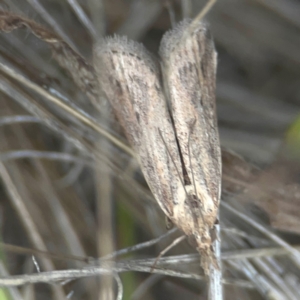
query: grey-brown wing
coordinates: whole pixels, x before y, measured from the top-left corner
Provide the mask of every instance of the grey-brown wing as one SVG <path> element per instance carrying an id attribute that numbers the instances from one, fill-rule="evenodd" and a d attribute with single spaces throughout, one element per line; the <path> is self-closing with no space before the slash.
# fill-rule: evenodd
<path id="1" fill-rule="evenodd" d="M 151 190 L 159 204 L 167 216 L 172 220 L 174 202 L 178 201 L 177 197 L 178 191 L 183 189 L 180 179 L 183 173 L 178 174 L 175 165 L 181 170 L 181 164 L 174 132 L 159 78 L 159 69 L 150 55 L 140 44 L 123 38 L 117 37 L 106 39 L 98 45 L 95 54 L 97 61 L 97 71 L 100 84 L 102 90 L 111 104 L 116 115 L 125 132 L 128 139 L 135 151 L 145 178 Z"/>
<path id="2" fill-rule="evenodd" d="M 189 22 L 184 21 L 173 30 L 166 34 L 163 39 L 160 48 L 160 54 L 162 58 L 166 84 L 173 118 L 179 145 L 188 176 L 201 202 L 202 212 L 202 216 L 210 227 L 212 226 L 217 216 L 220 194 L 221 184 L 221 159 L 219 139 L 217 124 L 215 97 L 216 57 L 216 53 L 212 39 L 208 30 L 204 24 L 200 23 L 189 33 Z"/>

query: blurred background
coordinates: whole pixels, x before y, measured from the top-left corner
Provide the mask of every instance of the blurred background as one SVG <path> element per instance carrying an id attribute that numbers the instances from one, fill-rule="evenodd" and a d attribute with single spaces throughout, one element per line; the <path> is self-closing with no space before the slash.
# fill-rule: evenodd
<path id="1" fill-rule="evenodd" d="M 37 265 L 41 271 L 66 270 L 85 267 L 90 257 L 99 257 L 161 236 L 167 232 L 164 216 L 153 199 L 123 134 L 106 101 L 99 96 L 93 66 L 93 45 L 100 35 L 125 35 L 144 44 L 156 57 L 161 38 L 172 25 L 186 17 L 193 18 L 201 11 L 207 1 L 185 0 L 25 0 L 2 0 L 0 4 L 2 11 L 0 15 L 0 176 L 1 276 L 37 273 Z M 291 249 L 282 247 L 269 233 L 297 249 L 300 231 L 299 147 L 300 143 L 300 3 L 295 0 L 218 0 L 205 18 L 210 27 L 218 53 L 217 98 L 218 121 L 223 153 L 223 188 L 221 213 L 224 289 L 226 299 L 300 299 L 298 287 L 300 277 L 297 253 L 291 256 Z M 152 274 L 150 269 L 161 250 L 170 244 L 181 233 L 175 232 L 155 244 L 137 252 L 130 251 L 116 260 L 115 267 L 123 285 L 123 299 L 207 299 L 207 289 L 196 251 L 185 241 L 168 253 L 169 260 L 160 259 Z M 60 284 L 38 284 L 0 290 L 0 299 L 66 299 L 67 295 L 71 299 L 116 299 L 119 288 L 114 280 L 104 282 L 99 275 Z M 260 231 L 253 224 L 238 216 L 239 211 L 264 228 Z"/>

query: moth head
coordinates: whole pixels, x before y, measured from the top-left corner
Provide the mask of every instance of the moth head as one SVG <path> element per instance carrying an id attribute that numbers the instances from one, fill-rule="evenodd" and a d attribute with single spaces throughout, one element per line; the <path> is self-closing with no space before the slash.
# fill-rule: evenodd
<path id="1" fill-rule="evenodd" d="M 186 235 L 193 237 L 196 241 L 197 247 L 209 247 L 211 244 L 211 234 L 210 232 L 214 225 L 217 215 L 217 210 L 212 199 L 206 194 L 201 192 L 200 186 L 195 187 L 192 185 L 186 185 L 182 191 L 180 191 L 180 195 L 179 199 L 181 199 L 178 204 L 174 206 L 174 214 L 172 220 L 178 227 L 184 231 Z"/>
<path id="2" fill-rule="evenodd" d="M 212 229 L 210 234 L 209 234 L 206 239 L 205 234 L 205 233 L 201 235 L 198 234 L 189 236 L 188 239 L 189 243 L 200 253 L 201 265 L 203 268 L 206 275 L 210 275 L 209 269 L 211 264 L 212 264 L 217 268 L 218 268 L 218 264 L 217 263 L 212 245 L 212 241 L 213 242 L 215 238 L 213 233 L 214 229 Z"/>
<path id="3" fill-rule="evenodd" d="M 213 200 L 207 192 L 205 188 L 200 185 L 187 185 L 185 187 L 186 193 L 184 205 L 185 205 L 185 210 L 196 220 L 198 224 L 203 226 L 207 224 L 210 229 L 212 227 L 216 219 L 217 209 L 215 205 Z"/>

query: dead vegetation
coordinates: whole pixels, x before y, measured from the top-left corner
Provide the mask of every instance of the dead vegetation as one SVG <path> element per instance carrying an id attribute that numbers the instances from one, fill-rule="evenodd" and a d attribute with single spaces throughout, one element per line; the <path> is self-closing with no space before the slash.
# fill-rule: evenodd
<path id="1" fill-rule="evenodd" d="M 100 26 L 108 34 L 118 33 L 143 42 L 152 52 L 156 53 L 162 34 L 171 27 L 170 19 L 181 20 L 183 16 L 195 16 L 206 2 L 198 1 L 117 0 L 104 2 L 104 9 L 96 23 L 91 21 L 94 15 L 93 1 L 26 1 L 10 0 L 1 2 L 2 10 L 0 14 L 0 121 L 1 149 L 0 153 L 2 250 L 1 275 L 0 284 L 19 285 L 28 282 L 57 282 L 53 286 L 46 283 L 6 289 L 13 299 L 64 299 L 73 292 L 71 299 L 110 299 L 110 284 L 115 286 L 114 299 L 123 295 L 123 299 L 198 299 L 207 295 L 205 279 L 200 274 L 198 254 L 185 241 L 159 260 L 152 274 L 151 268 L 159 252 L 181 233 L 173 231 L 166 236 L 145 245 L 140 243 L 160 237 L 166 232 L 164 218 L 149 192 L 121 130 L 108 105 L 98 92 L 93 69 L 92 46 Z M 300 261 L 299 244 L 300 202 L 298 140 L 297 122 L 290 128 L 298 116 L 300 88 L 299 82 L 300 74 L 300 7 L 297 1 L 262 0 L 219 0 L 206 18 L 210 25 L 218 52 L 217 102 L 220 133 L 223 147 L 223 181 L 221 215 L 224 290 L 226 299 L 299 299 L 299 275 Z M 98 280 L 112 270 L 113 280 L 99 287 Z M 113 252 L 134 245 L 138 248 L 138 252 L 131 248 L 106 257 Z M 90 257 L 104 257 L 96 262 Z M 85 278 L 65 282 L 68 278 Z M 97 267 L 87 268 L 88 262 Z"/>

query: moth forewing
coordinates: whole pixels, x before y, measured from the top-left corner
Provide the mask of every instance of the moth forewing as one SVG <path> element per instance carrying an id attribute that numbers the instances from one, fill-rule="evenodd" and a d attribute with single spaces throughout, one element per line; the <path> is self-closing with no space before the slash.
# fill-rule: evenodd
<path id="1" fill-rule="evenodd" d="M 184 194 L 184 189 L 182 185 L 182 174 L 177 172 L 175 165 L 180 169 L 181 163 L 173 127 L 160 81 L 159 69 L 150 55 L 141 44 L 122 38 L 116 37 L 103 40 L 96 48 L 95 53 L 97 64 L 97 71 L 101 90 L 112 105 L 114 112 L 135 152 L 145 178 L 156 200 L 166 215 L 174 222 L 174 207 L 178 194 Z"/>
<path id="2" fill-rule="evenodd" d="M 169 219 L 188 235 L 195 238 L 199 251 L 203 253 L 206 258 L 213 260 L 211 232 L 217 217 L 220 193 L 221 171 L 221 159 L 215 108 L 215 89 L 216 55 L 212 41 L 206 28 L 202 23 L 191 32 L 187 22 L 183 22 L 174 30 L 167 33 L 163 39 L 160 52 L 162 59 L 163 73 L 166 87 L 165 91 L 170 101 L 171 117 L 168 109 L 167 104 L 160 81 L 160 71 L 151 56 L 142 46 L 125 38 L 112 38 L 103 40 L 97 47 L 95 52 L 98 76 L 101 89 L 111 104 L 116 115 L 130 143 L 136 152 L 142 171 L 149 186 L 158 203 Z M 207 274 L 209 260 L 202 260 L 202 264 Z"/>
<path id="3" fill-rule="evenodd" d="M 199 250 L 211 255 L 210 251 L 212 242 L 210 232 L 217 218 L 221 187 L 221 157 L 216 114 L 215 94 L 216 60 L 217 55 L 209 31 L 202 22 L 189 33 L 189 22 L 184 21 L 173 30 L 165 34 L 161 43 L 160 52 L 164 74 L 165 86 L 169 100 L 179 147 L 181 152 L 188 179 L 187 186 L 190 196 L 185 198 L 181 208 L 182 214 L 190 215 L 190 220 L 186 219 L 186 226 L 192 227 L 192 233 L 196 240 Z"/>

